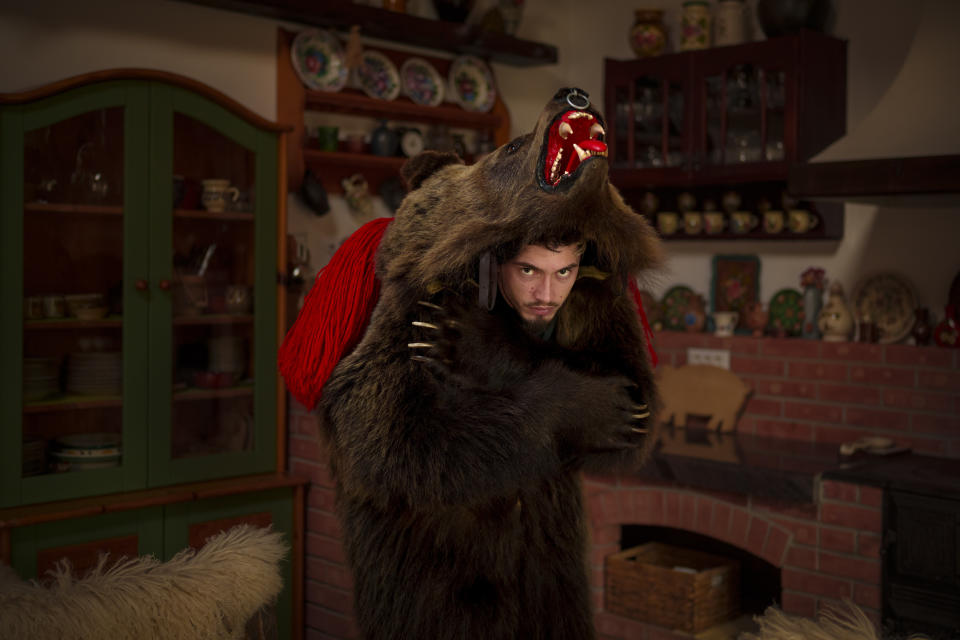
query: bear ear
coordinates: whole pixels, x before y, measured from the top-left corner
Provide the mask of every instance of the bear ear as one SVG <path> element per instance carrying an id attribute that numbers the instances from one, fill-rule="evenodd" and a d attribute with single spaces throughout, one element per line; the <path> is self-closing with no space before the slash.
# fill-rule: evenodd
<path id="1" fill-rule="evenodd" d="M 463 162 L 457 154 L 450 152 L 424 151 L 406 161 L 400 171 L 401 176 L 411 190 L 419 188 L 423 181 L 443 167 L 452 164 L 462 164 Z"/>

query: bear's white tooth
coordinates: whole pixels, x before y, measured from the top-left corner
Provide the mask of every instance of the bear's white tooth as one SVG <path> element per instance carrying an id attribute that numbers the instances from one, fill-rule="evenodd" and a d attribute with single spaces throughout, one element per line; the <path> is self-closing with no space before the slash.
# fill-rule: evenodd
<path id="1" fill-rule="evenodd" d="M 599 123 L 595 122 L 592 126 L 590 130 L 590 139 L 596 139 L 604 135 L 605 132 L 603 128 Z"/>
<path id="2" fill-rule="evenodd" d="M 590 155 L 586 151 L 581 148 L 574 142 L 573 148 L 576 152 L 581 162 L 585 160 Z"/>
<path id="3" fill-rule="evenodd" d="M 569 136 L 573 134 L 573 129 L 571 125 L 567 122 L 562 122 L 559 128 L 559 135 L 564 139 L 568 138 Z"/>

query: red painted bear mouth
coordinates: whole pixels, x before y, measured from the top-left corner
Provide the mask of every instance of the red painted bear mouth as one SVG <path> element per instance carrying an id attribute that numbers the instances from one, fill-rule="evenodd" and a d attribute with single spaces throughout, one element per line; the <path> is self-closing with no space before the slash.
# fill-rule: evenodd
<path id="1" fill-rule="evenodd" d="M 546 184 L 555 187 L 564 179 L 574 174 L 579 167 L 592 157 L 607 157 L 607 146 L 602 140 L 605 132 L 602 126 L 592 114 L 585 111 L 571 110 L 564 113 L 551 124 L 547 138 L 543 169 L 543 179 Z"/>

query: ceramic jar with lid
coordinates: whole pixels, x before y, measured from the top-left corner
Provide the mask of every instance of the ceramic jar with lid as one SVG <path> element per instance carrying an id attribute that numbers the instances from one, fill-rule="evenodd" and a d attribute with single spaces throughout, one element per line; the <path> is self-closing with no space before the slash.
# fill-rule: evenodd
<path id="1" fill-rule="evenodd" d="M 742 0 L 720 0 L 715 11 L 714 30 L 714 46 L 736 45 L 746 41 L 746 3 Z"/>
<path id="2" fill-rule="evenodd" d="M 712 19 L 709 3 L 704 0 L 688 0 L 683 3 L 681 18 L 681 44 L 680 49 L 684 51 L 705 49 L 710 47 Z"/>
<path id="3" fill-rule="evenodd" d="M 668 40 L 668 34 L 663 22 L 663 11 L 658 9 L 637 9 L 635 13 L 635 19 L 629 33 L 629 43 L 635 54 L 640 58 L 658 56 L 666 51 Z"/>

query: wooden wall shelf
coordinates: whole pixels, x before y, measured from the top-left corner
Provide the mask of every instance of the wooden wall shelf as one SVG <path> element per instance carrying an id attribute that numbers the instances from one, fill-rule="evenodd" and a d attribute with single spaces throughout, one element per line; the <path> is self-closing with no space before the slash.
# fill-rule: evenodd
<path id="1" fill-rule="evenodd" d="M 342 180 L 358 173 L 363 175 L 372 194 L 377 194 L 383 181 L 397 177 L 406 158 L 376 156 L 372 154 L 319 150 L 309 138 L 304 119 L 306 111 L 318 114 L 341 114 L 370 119 L 371 130 L 377 119 L 413 124 L 424 134 L 435 125 L 486 132 L 492 136 L 495 145 L 500 146 L 510 140 L 510 117 L 501 96 L 497 96 L 491 111 L 482 113 L 468 111 L 450 100 L 437 106 L 418 105 L 405 96 L 390 101 L 373 98 L 352 87 L 336 92 L 308 90 L 296 73 L 291 62 L 291 45 L 297 33 L 281 28 L 278 32 L 277 73 L 277 98 L 278 120 L 293 129 L 286 148 L 287 166 L 287 185 L 290 191 L 299 191 L 306 168 L 310 169 L 328 193 L 343 194 Z M 369 48 L 387 56 L 398 68 L 413 54 L 379 46 Z M 433 56 L 419 56 L 431 63 L 442 77 L 447 77 L 452 60 Z M 371 10 L 367 6 L 356 9 Z"/>
<path id="2" fill-rule="evenodd" d="M 300 0 L 186 0 L 195 4 L 320 27 L 346 31 L 355 24 L 362 27 L 361 35 L 456 54 L 470 54 L 512 66 L 532 66 L 556 64 L 558 59 L 557 48 L 553 45 L 519 39 L 503 34 L 483 30 L 479 26 L 427 19 L 374 7 L 360 5 L 344 0 L 327 0 L 320 2 L 304 2 Z"/>
<path id="3" fill-rule="evenodd" d="M 307 90 L 305 98 L 305 109 L 393 120 L 409 119 L 419 122 L 445 124 L 456 127 L 483 129 L 494 129 L 500 126 L 502 119 L 498 113 L 480 113 L 467 111 L 457 106 L 445 103 L 435 107 L 419 105 L 404 96 L 391 101 L 371 98 L 358 91 L 346 89 L 338 92 L 330 92 Z"/>

